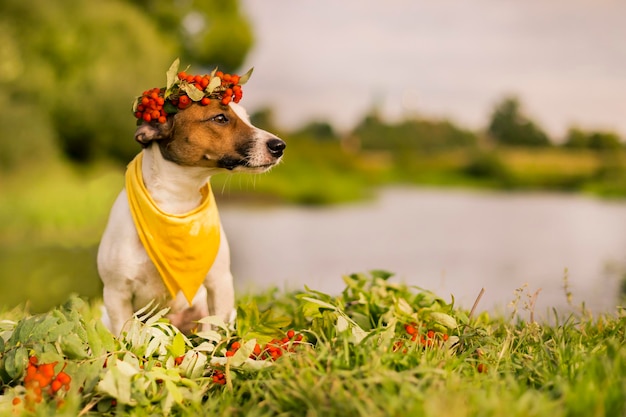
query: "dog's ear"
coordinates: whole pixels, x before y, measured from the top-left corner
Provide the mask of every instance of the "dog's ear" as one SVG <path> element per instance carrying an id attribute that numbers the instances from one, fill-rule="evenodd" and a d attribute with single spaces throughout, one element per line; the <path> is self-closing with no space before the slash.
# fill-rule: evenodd
<path id="1" fill-rule="evenodd" d="M 145 148 L 151 141 L 160 140 L 166 139 L 170 137 L 171 132 L 172 128 L 172 121 L 171 119 L 164 123 L 152 123 L 144 122 L 139 126 L 137 128 L 134 136 L 136 141 L 140 143 Z"/>

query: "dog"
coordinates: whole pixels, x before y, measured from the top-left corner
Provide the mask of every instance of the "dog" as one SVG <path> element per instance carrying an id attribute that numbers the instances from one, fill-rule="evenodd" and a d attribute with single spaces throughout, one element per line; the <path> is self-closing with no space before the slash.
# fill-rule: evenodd
<path id="1" fill-rule="evenodd" d="M 261 173 L 267 171 L 281 161 L 286 144 L 276 136 L 252 125 L 244 108 L 234 102 L 224 105 L 213 99 L 208 106 L 196 103 L 168 118 L 166 123 L 143 123 L 136 129 L 135 138 L 143 147 L 140 176 L 151 200 L 166 215 L 178 216 L 194 211 L 207 197 L 200 192 L 214 174 L 225 172 L 242 172 Z M 195 294 L 185 296 L 182 291 L 173 296 L 141 238 L 130 208 L 128 182 L 113 204 L 98 250 L 97 267 L 103 284 L 104 322 L 114 335 L 120 335 L 126 322 L 141 308 L 155 301 L 161 306 L 170 307 L 168 317 L 172 324 L 187 334 L 197 327 L 196 321 L 209 315 L 217 315 L 227 322 L 233 319 L 235 312 L 233 278 L 230 269 L 230 252 L 225 233 L 218 218 L 212 227 L 219 235 L 219 243 L 208 273 L 199 277 L 202 281 Z"/>

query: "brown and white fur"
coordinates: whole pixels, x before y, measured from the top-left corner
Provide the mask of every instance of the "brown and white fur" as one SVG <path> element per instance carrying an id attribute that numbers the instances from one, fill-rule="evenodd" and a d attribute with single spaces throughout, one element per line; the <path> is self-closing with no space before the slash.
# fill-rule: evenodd
<path id="1" fill-rule="evenodd" d="M 244 109 L 233 102 L 228 106 L 221 106 L 216 99 L 207 106 L 194 104 L 172 117 L 164 124 L 143 124 L 136 129 L 135 138 L 144 148 L 142 172 L 145 186 L 160 209 L 171 214 L 183 214 L 196 208 L 201 202 L 200 189 L 214 174 L 227 171 L 264 172 L 279 162 L 286 144 L 272 134 L 252 126 Z M 188 333 L 195 325 L 194 321 L 209 315 L 218 315 L 228 322 L 234 315 L 234 298 L 233 279 L 230 269 L 230 254 L 226 236 L 222 227 L 220 247 L 214 263 L 190 306 L 180 292 L 174 300 L 169 294 L 159 274 L 140 241 L 130 211 L 125 188 L 115 201 L 99 247 L 97 259 L 98 270 L 104 286 L 103 295 L 105 314 L 103 319 L 113 334 L 119 335 L 124 325 L 136 311 L 154 300 L 170 309 L 169 317 L 173 324 L 183 331 Z"/>

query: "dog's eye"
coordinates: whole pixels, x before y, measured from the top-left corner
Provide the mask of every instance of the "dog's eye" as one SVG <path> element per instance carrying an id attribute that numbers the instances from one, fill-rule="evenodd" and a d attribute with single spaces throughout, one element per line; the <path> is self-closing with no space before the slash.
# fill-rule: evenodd
<path id="1" fill-rule="evenodd" d="M 210 120 L 219 124 L 224 124 L 228 123 L 229 119 L 223 114 L 219 114 L 211 118 Z"/>

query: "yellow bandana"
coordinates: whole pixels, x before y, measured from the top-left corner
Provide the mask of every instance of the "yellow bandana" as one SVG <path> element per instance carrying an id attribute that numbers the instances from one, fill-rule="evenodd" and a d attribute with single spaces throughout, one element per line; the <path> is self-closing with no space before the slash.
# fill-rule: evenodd
<path id="1" fill-rule="evenodd" d="M 215 260 L 220 244 L 220 229 L 219 216 L 213 194 L 208 183 L 200 191 L 203 197 L 200 207 L 181 215 L 168 214 L 159 209 L 145 187 L 142 175 L 142 152 L 129 164 L 126 173 L 126 190 L 131 211 L 140 239 L 150 258 L 155 265 L 171 295 L 175 297 L 181 290 L 191 306 L 193 298 Z"/>

